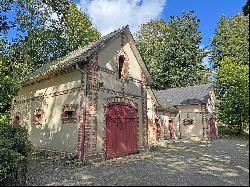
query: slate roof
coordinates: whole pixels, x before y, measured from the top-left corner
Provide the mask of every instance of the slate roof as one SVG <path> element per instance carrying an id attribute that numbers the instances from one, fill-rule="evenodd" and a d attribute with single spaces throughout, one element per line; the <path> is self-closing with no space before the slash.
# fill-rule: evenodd
<path id="1" fill-rule="evenodd" d="M 208 102 L 209 94 L 213 86 L 212 84 L 203 84 L 201 85 L 191 86 L 187 87 L 175 88 L 164 90 L 154 91 L 156 97 L 160 105 L 164 107 L 169 107 L 170 105 L 173 106 L 191 104 L 197 104 L 206 103 Z"/>
<path id="2" fill-rule="evenodd" d="M 48 63 L 41 67 L 37 69 L 32 73 L 28 75 L 28 76 L 21 80 L 21 83 L 29 83 L 36 79 L 40 79 L 44 76 L 48 75 L 66 68 L 74 65 L 78 62 L 81 61 L 85 61 L 94 54 L 101 49 L 108 43 L 113 39 L 114 39 L 128 28 L 128 25 L 127 25 L 107 35 L 100 38 L 100 39 L 96 41 L 91 43 L 85 47 L 81 47 L 65 56 L 49 63 Z"/>

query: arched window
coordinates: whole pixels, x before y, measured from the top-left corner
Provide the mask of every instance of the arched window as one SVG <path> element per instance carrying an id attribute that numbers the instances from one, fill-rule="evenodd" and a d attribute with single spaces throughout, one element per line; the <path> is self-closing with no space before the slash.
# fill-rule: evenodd
<path id="1" fill-rule="evenodd" d="M 124 64 L 125 58 L 122 54 L 119 58 L 119 76 L 118 74 L 120 80 L 121 77 L 122 79 L 122 73 Z"/>

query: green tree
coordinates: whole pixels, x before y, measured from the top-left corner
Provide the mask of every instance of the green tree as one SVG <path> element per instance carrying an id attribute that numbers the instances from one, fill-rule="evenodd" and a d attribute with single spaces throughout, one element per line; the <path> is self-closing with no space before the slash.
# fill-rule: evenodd
<path id="1" fill-rule="evenodd" d="M 249 16 L 245 16 L 239 13 L 238 15 L 227 18 L 223 16 L 220 21 L 217 28 L 216 32 L 212 40 L 212 61 L 214 64 L 214 69 L 216 73 L 216 88 L 217 97 L 220 101 L 219 112 L 219 120 L 224 123 L 229 125 L 232 127 L 238 127 L 238 132 L 241 133 L 244 127 L 246 127 L 249 122 L 248 118 L 249 116 L 248 111 L 249 113 L 249 81 L 248 83 L 249 77 Z"/>
<path id="2" fill-rule="evenodd" d="M 65 14 L 62 16 L 61 23 L 63 27 L 63 32 L 66 35 L 63 41 L 65 41 L 65 45 L 64 43 L 65 48 L 67 48 L 67 52 L 77 49 L 80 46 L 85 46 L 90 43 L 100 38 L 100 33 L 93 27 L 91 22 L 89 18 L 73 3 L 71 3 L 68 8 Z"/>
<path id="3" fill-rule="evenodd" d="M 249 123 L 249 66 L 238 63 L 231 57 L 225 57 L 223 61 L 220 62 L 220 68 L 218 68 L 216 75 L 216 84 L 217 96 L 221 102 L 219 108 L 218 119 L 222 122 L 231 126 L 232 127 L 237 127 L 239 135 L 242 131 L 244 126 L 246 128 Z"/>
<path id="4" fill-rule="evenodd" d="M 222 61 L 225 56 L 229 56 L 233 57 L 236 61 L 242 64 L 249 64 L 249 16 L 244 16 L 240 14 L 232 17 L 228 17 L 222 16 L 219 23 L 214 36 L 212 40 L 212 57 L 211 59 L 214 64 L 214 68 L 216 68 Z"/>
<path id="5" fill-rule="evenodd" d="M 163 19 L 156 21 L 151 21 L 142 25 L 136 36 L 136 41 L 140 52 L 147 64 L 150 73 L 154 81 L 154 89 L 164 89 L 177 87 L 188 86 L 209 82 L 209 71 L 202 63 L 203 58 L 208 54 L 205 49 L 200 47 L 202 36 L 198 29 L 199 25 L 199 21 L 195 15 L 191 12 L 187 13 L 183 13 L 181 16 L 171 17 L 169 22 L 167 24 Z"/>
<path id="6" fill-rule="evenodd" d="M 80 10 L 78 8 L 74 2 L 70 0 L 54 0 L 56 1 L 48 0 L 31 0 L 23 1 L 19 0 L 15 1 L 9 0 L 5 0 L 1 10 L 1 14 L 4 20 L 8 26 L 13 22 L 11 28 L 17 31 L 17 34 L 13 43 L 12 41 L 9 57 L 12 57 L 12 61 L 18 61 L 18 63 L 27 62 L 34 65 L 30 67 L 36 68 L 42 66 L 46 63 L 54 60 L 65 55 L 81 46 L 84 46 L 100 38 L 100 33 L 93 27 L 89 18 Z M 8 12 L 14 14 L 14 21 L 8 20 L 4 17 Z M 10 27 L 3 27 L 8 28 Z"/>

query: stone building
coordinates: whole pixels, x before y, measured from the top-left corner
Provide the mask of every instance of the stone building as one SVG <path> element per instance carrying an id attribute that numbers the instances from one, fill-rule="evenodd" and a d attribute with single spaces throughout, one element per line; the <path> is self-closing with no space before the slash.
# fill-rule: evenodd
<path id="1" fill-rule="evenodd" d="M 176 138 L 190 138 L 195 137 L 201 139 L 214 139 L 218 137 L 218 132 L 216 122 L 216 105 L 217 103 L 213 89 L 213 84 L 204 84 L 200 85 L 178 88 L 174 88 L 165 90 L 155 91 L 156 97 L 163 109 L 158 109 L 157 112 L 161 119 L 163 124 L 162 125 L 166 130 L 163 134 L 167 139 L 171 138 L 175 138 L 169 129 L 169 124 L 173 123 L 172 124 L 174 128 Z M 171 106 L 177 110 L 163 110 L 169 106 Z"/>
<path id="2" fill-rule="evenodd" d="M 167 128 L 162 119 L 165 117 L 172 118 L 181 110 L 181 121 L 187 116 L 187 111 L 183 109 L 183 105 L 178 105 L 178 109 L 163 102 L 161 95 L 169 97 L 165 92 L 154 93 L 150 86 L 152 82 L 150 75 L 142 58 L 139 53 L 128 27 L 126 26 L 111 33 L 92 43 L 85 47 L 72 52 L 66 56 L 55 61 L 46 64 L 42 67 L 36 70 L 21 81 L 22 87 L 18 93 L 13 99 L 11 114 L 13 123 L 23 125 L 27 127 L 29 132 L 31 141 L 35 147 L 75 154 L 79 157 L 81 161 L 92 158 L 111 158 L 137 152 L 140 148 L 144 148 L 153 143 L 168 137 Z M 193 133 L 200 136 L 205 131 L 201 128 Z M 183 128 L 182 135 L 194 135 Z M 209 106 L 200 103 L 196 106 L 202 109 Z M 195 120 L 195 124 L 202 127 L 203 122 Z M 194 113 L 188 111 L 192 119 Z M 189 109 L 196 113 L 196 109 Z M 166 115 L 166 110 L 170 115 Z"/>

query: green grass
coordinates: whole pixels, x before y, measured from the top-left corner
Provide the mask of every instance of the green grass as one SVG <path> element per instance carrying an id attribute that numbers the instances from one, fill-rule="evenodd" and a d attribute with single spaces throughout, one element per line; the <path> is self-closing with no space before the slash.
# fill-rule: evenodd
<path id="1" fill-rule="evenodd" d="M 242 135 L 239 135 L 236 129 L 225 127 L 227 126 L 218 126 L 218 133 L 220 138 L 227 139 L 249 139 L 249 130 L 245 130 L 240 134 Z"/>

